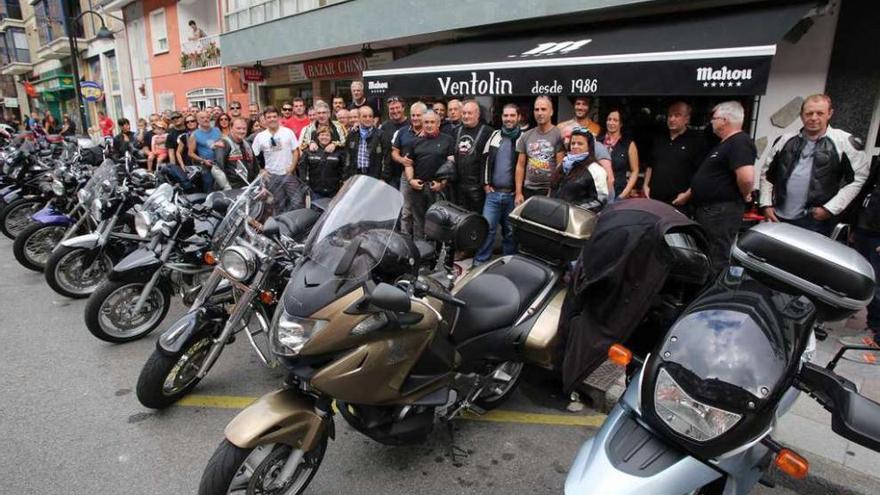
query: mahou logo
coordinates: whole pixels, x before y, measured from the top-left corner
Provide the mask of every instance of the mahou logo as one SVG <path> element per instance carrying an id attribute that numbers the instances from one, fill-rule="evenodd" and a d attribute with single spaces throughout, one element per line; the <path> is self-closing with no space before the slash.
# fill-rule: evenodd
<path id="1" fill-rule="evenodd" d="M 724 66 L 719 69 L 711 67 L 701 67 L 697 69 L 697 81 L 703 83 L 703 87 L 741 87 L 743 82 L 752 79 L 752 69 L 732 69 Z"/>
<path id="2" fill-rule="evenodd" d="M 534 48 L 517 55 L 508 55 L 508 58 L 522 58 L 535 57 L 549 55 L 556 55 L 565 54 L 577 50 L 591 42 L 591 39 L 573 41 L 553 42 L 541 43 Z"/>

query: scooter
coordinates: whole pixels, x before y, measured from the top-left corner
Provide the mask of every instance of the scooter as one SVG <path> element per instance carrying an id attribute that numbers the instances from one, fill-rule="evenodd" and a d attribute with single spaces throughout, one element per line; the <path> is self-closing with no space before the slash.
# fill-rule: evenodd
<path id="1" fill-rule="evenodd" d="M 778 420 L 789 411 L 801 391 L 814 398 L 832 414 L 832 430 L 846 439 L 880 452 L 880 405 L 860 395 L 853 383 L 833 371 L 844 352 L 863 347 L 844 347 L 825 368 L 810 362 L 816 339 L 828 336 L 821 322 L 841 320 L 862 308 L 873 298 L 875 282 L 871 265 L 855 251 L 826 237 L 787 224 L 762 223 L 743 233 L 731 252 L 735 263 L 694 301 L 644 360 L 638 358 L 622 346 L 611 346 L 610 360 L 633 367 L 628 388 L 595 436 L 582 445 L 565 482 L 565 494 L 574 495 L 596 493 L 635 494 L 704 494 L 747 495 L 772 467 L 798 479 L 808 475 L 809 461 L 771 438 Z"/>

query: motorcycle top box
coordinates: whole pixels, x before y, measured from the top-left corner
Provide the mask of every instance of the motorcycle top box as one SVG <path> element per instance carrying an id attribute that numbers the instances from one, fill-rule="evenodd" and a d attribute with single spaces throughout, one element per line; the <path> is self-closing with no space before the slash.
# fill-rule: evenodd
<path id="1" fill-rule="evenodd" d="M 596 225 L 598 215 L 588 210 L 577 207 L 563 201 L 543 196 L 535 196 L 524 202 L 510 213 L 509 218 L 513 226 L 518 245 L 521 252 L 555 263 L 573 262 L 577 258 L 583 245 L 590 237 Z"/>
<path id="2" fill-rule="evenodd" d="M 842 320 L 864 307 L 874 297 L 874 284 L 873 269 L 866 259 L 853 250 L 840 243 L 821 235 L 786 223 L 763 223 L 743 233 L 732 250 L 732 257 L 755 277 L 782 292 L 804 295 L 812 301 L 824 321 Z"/>

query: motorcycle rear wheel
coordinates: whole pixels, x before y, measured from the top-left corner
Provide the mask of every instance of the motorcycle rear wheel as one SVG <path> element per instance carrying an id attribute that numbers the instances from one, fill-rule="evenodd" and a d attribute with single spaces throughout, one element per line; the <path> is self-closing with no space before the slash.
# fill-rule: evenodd
<path id="1" fill-rule="evenodd" d="M 501 377 L 497 380 L 493 380 L 493 387 L 485 392 L 478 398 L 474 402 L 475 405 L 487 411 L 496 408 L 506 401 L 515 391 L 521 379 L 524 366 L 523 362 L 508 361 L 497 365 L 490 375 L 490 376 L 500 372 Z"/>
<path id="2" fill-rule="evenodd" d="M 113 343 L 124 343 L 139 339 L 150 333 L 162 322 L 170 307 L 170 290 L 161 282 L 154 286 L 148 300 L 144 307 L 146 318 L 139 322 L 140 316 L 124 314 L 131 311 L 147 282 L 122 282 L 105 280 L 89 298 L 85 308 L 85 322 L 88 329 L 96 338 Z"/>
<path id="3" fill-rule="evenodd" d="M 172 405 L 191 391 L 200 381 L 198 373 L 210 350 L 213 340 L 210 335 L 199 334 L 184 344 L 180 351 L 170 355 L 157 349 L 152 354 L 145 364 L 139 376 L 136 388 L 136 394 L 140 403 L 146 407 L 154 409 L 163 409 Z"/>
<path id="4" fill-rule="evenodd" d="M 61 240 L 67 230 L 67 226 L 55 225 L 49 225 L 38 223 L 33 223 L 25 227 L 16 237 L 13 246 L 13 253 L 17 261 L 24 267 L 30 270 L 41 272 L 45 269 L 48 260 L 53 250 Z"/>
<path id="5" fill-rule="evenodd" d="M 14 240 L 31 222 L 31 216 L 41 209 L 44 204 L 43 200 L 22 198 L 10 203 L 0 211 L 0 232 L 10 239 Z"/>
<path id="6" fill-rule="evenodd" d="M 112 268 L 114 262 L 104 253 L 93 262 L 90 267 L 82 267 L 83 259 L 91 250 L 84 248 L 61 246 L 55 250 L 50 256 L 44 271 L 47 283 L 56 293 L 69 298 L 78 299 L 89 297 L 97 288 Z"/>
<path id="7" fill-rule="evenodd" d="M 242 449 L 224 439 L 218 447 L 206 467 L 200 482 L 198 495 L 224 495 L 228 494 L 251 495 L 261 494 L 270 495 L 301 495 L 309 485 L 321 464 L 327 447 L 327 436 L 325 432 L 316 448 L 305 454 L 290 481 L 283 487 L 276 489 L 267 489 L 267 485 L 273 481 L 273 476 L 278 474 L 291 452 L 291 447 L 283 444 L 274 444 L 259 446 L 253 449 Z"/>

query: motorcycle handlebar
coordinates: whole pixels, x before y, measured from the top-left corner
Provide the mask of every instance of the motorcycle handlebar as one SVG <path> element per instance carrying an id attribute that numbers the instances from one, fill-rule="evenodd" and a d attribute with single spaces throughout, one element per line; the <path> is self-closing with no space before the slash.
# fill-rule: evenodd
<path id="1" fill-rule="evenodd" d="M 415 293 L 430 296 L 442 301 L 458 307 L 462 307 L 466 306 L 466 302 L 455 297 L 448 293 L 434 290 L 427 284 L 421 281 L 416 281 L 413 286 Z"/>

